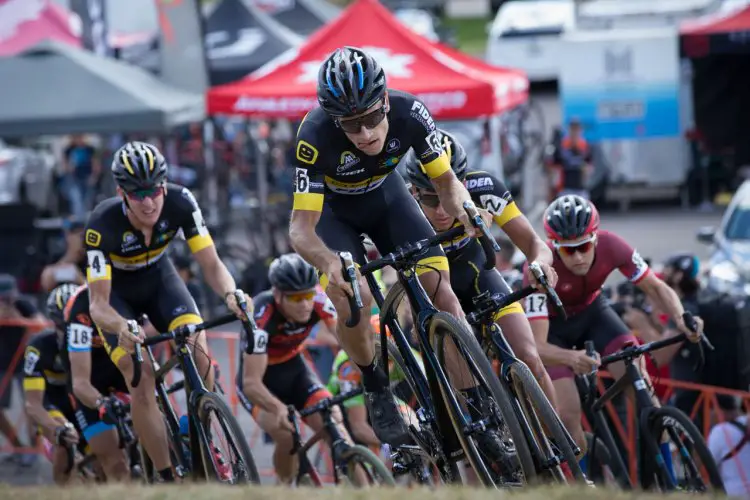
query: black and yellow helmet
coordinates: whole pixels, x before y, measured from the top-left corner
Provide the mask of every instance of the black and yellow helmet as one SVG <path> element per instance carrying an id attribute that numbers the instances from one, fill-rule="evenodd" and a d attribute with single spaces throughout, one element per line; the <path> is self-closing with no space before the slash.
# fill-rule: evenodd
<path id="1" fill-rule="evenodd" d="M 126 192 L 151 189 L 166 182 L 168 169 L 166 160 L 158 148 L 148 143 L 134 141 L 124 144 L 114 155 L 111 168 L 116 184 Z"/>
<path id="2" fill-rule="evenodd" d="M 438 130 L 442 135 L 442 140 L 443 148 L 449 159 L 451 167 L 458 179 L 463 182 L 466 176 L 468 170 L 466 153 L 463 147 L 454 136 L 443 130 Z M 434 188 L 429 177 L 423 168 L 413 149 L 410 149 L 401 161 L 405 168 L 408 182 L 410 182 L 416 187 L 423 190 L 434 191 Z"/>
<path id="3" fill-rule="evenodd" d="M 64 324 L 64 311 L 67 303 L 79 287 L 79 285 L 69 283 L 65 283 L 58 286 L 51 291 L 46 302 L 46 307 L 47 317 L 54 322 L 57 327 L 61 328 Z"/>

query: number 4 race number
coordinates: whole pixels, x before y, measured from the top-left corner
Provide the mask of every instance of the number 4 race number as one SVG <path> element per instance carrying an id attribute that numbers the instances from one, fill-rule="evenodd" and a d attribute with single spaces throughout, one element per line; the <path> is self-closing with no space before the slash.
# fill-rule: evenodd
<path id="1" fill-rule="evenodd" d="M 90 250 L 87 252 L 88 266 L 90 270 L 90 274 L 92 278 L 105 278 L 107 275 L 106 265 L 106 261 L 103 252 L 96 250 Z"/>

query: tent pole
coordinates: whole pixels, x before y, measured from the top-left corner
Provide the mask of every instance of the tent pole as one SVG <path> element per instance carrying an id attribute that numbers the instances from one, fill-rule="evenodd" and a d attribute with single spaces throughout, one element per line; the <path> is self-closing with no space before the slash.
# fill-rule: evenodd
<path id="1" fill-rule="evenodd" d="M 215 152 L 213 145 L 215 134 L 215 125 L 212 119 L 209 118 L 203 121 L 203 131 L 204 175 L 205 194 L 200 197 L 207 202 L 208 210 L 207 225 L 214 227 L 220 225 L 219 215 L 217 207 L 218 194 L 218 190 L 216 182 L 216 175 Z"/>
<path id="2" fill-rule="evenodd" d="M 496 175 L 504 184 L 505 180 L 504 169 L 501 147 L 501 114 L 497 113 L 489 118 L 490 148 L 491 149 L 490 153 L 492 160 L 491 164 L 494 170 L 492 173 Z"/>

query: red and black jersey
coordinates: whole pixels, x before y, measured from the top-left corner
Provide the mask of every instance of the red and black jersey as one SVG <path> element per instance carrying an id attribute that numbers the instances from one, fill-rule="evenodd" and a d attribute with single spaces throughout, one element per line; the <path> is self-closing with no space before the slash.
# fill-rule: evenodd
<path id="1" fill-rule="evenodd" d="M 333 328 L 336 320 L 336 314 L 332 303 L 322 291 L 318 291 L 314 299 L 314 308 L 310 318 L 307 323 L 297 323 L 290 321 L 279 311 L 272 292 L 268 290 L 257 295 L 254 300 L 256 326 L 267 333 L 267 340 L 265 335 L 256 335 L 255 344 L 251 346 L 243 335 L 243 351 L 249 354 L 268 354 L 268 365 L 279 364 L 289 360 L 298 354 L 303 348 L 303 344 L 310 335 L 314 327 L 321 321 Z"/>

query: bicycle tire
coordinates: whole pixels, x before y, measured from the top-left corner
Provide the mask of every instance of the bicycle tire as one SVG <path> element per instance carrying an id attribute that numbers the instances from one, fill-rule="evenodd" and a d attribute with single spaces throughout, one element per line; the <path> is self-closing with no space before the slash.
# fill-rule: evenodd
<path id="1" fill-rule="evenodd" d="M 717 465 L 711 453 L 708 448 L 702 435 L 690 418 L 682 411 L 673 407 L 661 407 L 653 410 L 649 418 L 650 438 L 660 444 L 662 434 L 669 426 L 664 422 L 668 419 L 673 419 L 682 428 L 686 435 L 692 443 L 695 451 L 700 459 L 701 463 L 706 470 L 711 487 L 718 492 L 725 492 L 723 481 Z M 693 462 L 693 466 L 697 465 Z"/>
<path id="2" fill-rule="evenodd" d="M 347 466 L 347 476 L 351 484 L 358 487 L 370 486 L 366 485 L 357 484 L 356 477 L 353 464 L 358 463 L 365 464 L 372 468 L 375 472 L 382 480 L 378 485 L 391 486 L 396 486 L 396 482 L 391 473 L 379 458 L 369 449 L 360 445 L 352 445 L 341 454 L 341 459 Z"/>
<path id="3" fill-rule="evenodd" d="M 211 410 L 215 411 L 225 425 L 221 426 L 222 431 L 227 439 L 244 463 L 245 469 L 245 480 L 236 484 L 242 484 L 247 483 L 260 484 L 260 477 L 253 456 L 243 432 L 227 404 L 219 395 L 211 392 L 201 394 L 196 404 L 199 423 L 202 427 L 206 436 L 210 435 L 208 418 Z M 220 479 L 212 458 L 213 450 L 207 449 L 208 444 L 205 440 L 201 440 L 201 446 L 203 455 L 204 465 L 208 476 L 209 462 L 215 479 Z"/>
<path id="4" fill-rule="evenodd" d="M 612 479 L 618 488 L 629 489 L 629 486 L 624 488 L 619 479 L 614 472 L 613 460 L 610 451 L 602 439 L 589 432 L 585 432 L 587 444 L 588 464 L 588 478 L 596 484 L 604 486 L 608 485 L 605 470 L 609 469 Z M 594 450 L 593 454 L 590 450 Z"/>
<path id="5" fill-rule="evenodd" d="M 519 390 L 523 391 L 529 399 L 533 408 L 529 409 L 534 412 L 553 439 L 557 448 L 561 451 L 564 459 L 567 463 L 575 482 L 586 484 L 586 479 L 571 445 L 568 440 L 567 434 L 551 404 L 528 366 L 519 360 L 511 364 L 510 371 L 517 397 L 519 397 Z M 525 408 L 523 402 L 520 407 Z"/>
<path id="6" fill-rule="evenodd" d="M 490 395 L 495 401 L 502 416 L 503 423 L 507 426 L 514 444 L 518 461 L 527 483 L 535 482 L 537 474 L 533 459 L 520 424 L 515 413 L 507 391 L 494 373 L 492 366 L 479 344 L 474 333 L 449 313 L 438 312 L 430 318 L 429 333 L 433 348 L 441 365 L 445 367 L 443 344 L 447 334 L 453 337 L 453 341 L 464 349 L 468 356 L 467 364 L 474 365 L 475 376 L 479 375 Z M 477 461 L 482 460 L 475 445 L 464 433 L 463 425 L 464 414 L 457 415 L 454 403 L 456 397 L 451 387 L 444 387 L 441 382 L 440 389 L 457 436 L 469 461 L 480 480 L 487 485 L 494 485 L 494 481 L 490 478 L 487 469 Z"/>

